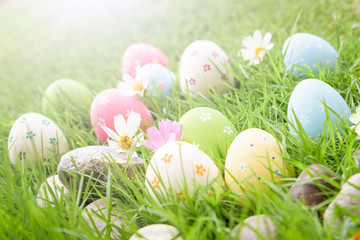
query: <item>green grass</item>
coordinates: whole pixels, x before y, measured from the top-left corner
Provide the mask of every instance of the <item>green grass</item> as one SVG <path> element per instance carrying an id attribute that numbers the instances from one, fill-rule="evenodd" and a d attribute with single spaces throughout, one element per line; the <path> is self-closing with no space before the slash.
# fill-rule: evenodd
<path id="1" fill-rule="evenodd" d="M 296 167 L 298 173 L 306 166 L 312 163 L 321 163 L 331 168 L 343 182 L 358 170 L 354 165 L 353 155 L 359 148 L 359 138 L 345 125 L 348 133 L 336 138 L 334 134 L 315 142 L 305 136 L 295 140 L 289 133 L 286 114 L 289 97 L 298 80 L 286 74 L 281 55 L 282 43 L 294 32 L 308 32 L 326 39 L 340 52 L 339 68 L 333 75 L 308 73 L 307 78 L 318 78 L 328 83 L 342 95 L 353 112 L 360 103 L 360 45 L 359 2 L 330 0 L 311 1 L 277 0 L 270 1 L 236 0 L 219 1 L 191 0 L 180 1 L 170 0 L 145 0 L 134 3 L 123 2 L 105 10 L 99 8 L 81 11 L 80 7 L 67 7 L 54 1 L 36 0 L 32 1 L 10 1 L 0 4 L 0 187 L 0 239 L 95 239 L 96 235 L 80 216 L 88 199 L 81 200 L 74 190 L 69 197 L 65 197 L 66 205 L 58 204 L 54 207 L 40 208 L 35 201 L 37 190 L 46 177 L 56 172 L 55 166 L 49 170 L 38 168 L 29 169 L 11 165 L 7 150 L 7 138 L 13 122 L 21 115 L 28 112 L 42 112 L 41 101 L 45 89 L 52 82 L 61 78 L 71 78 L 88 86 L 94 96 L 104 89 L 116 86 L 121 77 L 121 57 L 127 46 L 134 42 L 142 41 L 155 45 L 168 55 L 170 69 L 177 74 L 179 59 L 187 45 L 198 39 L 207 39 L 216 43 L 228 53 L 239 86 L 223 97 L 216 95 L 213 99 L 191 98 L 174 88 L 171 97 L 163 101 L 147 96 L 141 99 L 152 111 L 156 121 L 166 118 L 177 121 L 189 109 L 200 106 L 206 106 L 219 110 L 233 123 L 238 132 L 254 127 L 268 131 L 282 144 L 287 153 L 286 159 Z M 271 196 L 258 192 L 244 201 L 226 188 L 215 189 L 214 197 L 207 196 L 206 190 L 200 188 L 193 198 L 188 197 L 188 205 L 181 204 L 175 199 L 166 204 L 159 204 L 150 198 L 141 178 L 133 181 L 127 180 L 114 165 L 113 175 L 105 185 L 107 201 L 114 196 L 122 200 L 128 231 L 120 229 L 124 236 L 120 239 L 128 239 L 139 227 L 155 223 L 165 223 L 175 226 L 186 239 L 231 239 L 234 226 L 253 214 L 269 214 L 278 228 L 278 234 L 281 239 L 348 239 L 360 229 L 360 216 L 352 216 L 350 222 L 344 221 L 336 234 L 324 229 L 322 222 L 317 216 L 317 210 L 322 214 L 330 200 L 311 208 L 290 199 L 287 189 L 293 184 L 292 180 L 280 185 L 269 185 Z M 274 47 L 261 65 L 250 67 L 237 56 L 243 37 L 254 33 L 256 29 L 273 34 Z M 69 113 L 64 115 L 48 115 L 64 132 L 72 149 L 89 145 L 100 145 L 91 128 L 77 124 L 75 116 Z M 143 147 L 140 155 L 148 164 L 153 153 Z M 248 78 L 243 74 L 239 65 L 248 73 Z"/>

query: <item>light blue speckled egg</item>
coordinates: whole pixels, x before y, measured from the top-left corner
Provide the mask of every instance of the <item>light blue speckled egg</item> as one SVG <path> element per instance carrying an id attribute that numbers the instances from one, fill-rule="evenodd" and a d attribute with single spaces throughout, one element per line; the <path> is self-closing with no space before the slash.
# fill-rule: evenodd
<path id="1" fill-rule="evenodd" d="M 348 120 L 351 112 L 346 102 L 336 90 L 326 83 L 320 80 L 314 79 L 306 79 L 297 84 L 291 95 L 288 106 L 287 112 L 287 116 L 290 123 L 289 128 L 290 132 L 293 136 L 297 136 L 297 131 L 298 127 L 295 116 L 296 116 L 307 135 L 312 138 L 315 139 L 323 133 L 323 129 L 326 119 L 326 108 L 331 120 L 334 125 L 338 124 L 342 121 L 347 122 L 352 125 Z M 330 110 L 332 109 L 340 117 L 338 117 Z M 296 131 L 291 125 L 295 126 Z"/>
<path id="2" fill-rule="evenodd" d="M 148 87 L 147 88 L 147 92 L 153 95 L 154 96 L 169 95 L 170 93 L 171 88 L 176 79 L 175 75 L 172 71 L 165 67 L 159 64 L 155 64 L 151 63 L 152 64 L 147 64 L 142 67 L 138 70 L 137 75 L 140 74 L 144 75 L 144 76 L 148 77 L 149 83 Z"/>
<path id="3" fill-rule="evenodd" d="M 312 69 L 315 73 L 319 73 L 319 68 L 324 67 L 326 71 L 334 69 L 336 65 L 338 56 L 337 52 L 333 46 L 323 39 L 317 36 L 307 33 L 296 33 L 288 38 L 285 42 L 282 49 L 282 54 L 286 56 L 284 56 L 284 64 L 288 71 L 292 71 L 292 75 L 303 77 L 301 72 L 304 67 L 307 71 L 308 70 Z"/>

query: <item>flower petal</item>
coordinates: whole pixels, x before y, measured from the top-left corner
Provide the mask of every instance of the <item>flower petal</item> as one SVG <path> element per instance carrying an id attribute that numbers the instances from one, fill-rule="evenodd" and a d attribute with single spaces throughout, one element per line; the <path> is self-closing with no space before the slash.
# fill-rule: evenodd
<path id="1" fill-rule="evenodd" d="M 167 142 L 169 138 L 171 132 L 170 131 L 171 125 L 171 121 L 168 119 L 164 120 L 161 120 L 158 125 L 159 125 L 159 131 L 161 135 L 164 142 Z"/>
<path id="2" fill-rule="evenodd" d="M 262 41 L 262 45 L 266 50 L 267 48 L 270 43 L 272 36 L 273 35 L 269 32 L 267 32 L 264 36 L 263 40 Z"/>
<path id="3" fill-rule="evenodd" d="M 129 75 L 128 74 L 124 74 L 122 78 L 125 83 L 130 86 L 132 85 L 135 80 Z"/>
<path id="4" fill-rule="evenodd" d="M 254 33 L 254 42 L 258 48 L 258 46 L 262 46 L 262 35 L 260 31 L 258 30 L 257 29 Z"/>
<path id="5" fill-rule="evenodd" d="M 114 132 L 113 130 L 105 126 L 101 126 L 102 128 L 108 136 L 112 139 L 116 141 L 119 139 L 119 135 Z"/>
<path id="6" fill-rule="evenodd" d="M 156 142 L 149 140 L 144 140 L 143 143 L 145 147 L 150 149 L 154 152 L 158 150 L 156 149 L 158 149 L 162 146 L 157 142 Z"/>
<path id="7" fill-rule="evenodd" d="M 109 147 L 113 148 L 114 149 L 118 152 L 123 152 L 126 151 L 122 148 L 121 147 L 119 143 L 111 140 L 108 140 L 108 143 Z"/>
<path id="8" fill-rule="evenodd" d="M 356 124 L 360 122 L 360 114 L 352 114 L 349 118 L 349 119 L 352 123 Z"/>
<path id="9" fill-rule="evenodd" d="M 253 52 L 254 51 L 252 51 L 248 49 L 241 49 L 240 52 L 241 50 L 241 54 L 243 58 L 245 61 L 250 59 L 254 57 L 255 56 Z"/>
<path id="10" fill-rule="evenodd" d="M 123 133 L 127 132 L 126 130 L 126 126 L 127 128 L 126 122 L 124 118 L 121 114 L 114 116 L 114 126 L 116 131 L 119 136 L 125 134 Z"/>
<path id="11" fill-rule="evenodd" d="M 132 111 L 129 115 L 128 119 L 127 120 L 127 134 L 128 134 L 130 138 L 132 138 L 138 130 L 139 127 L 141 122 L 141 117 L 139 113 L 136 113 Z"/>
<path id="12" fill-rule="evenodd" d="M 269 51 L 270 50 L 273 48 L 274 44 L 272 43 L 269 44 L 264 48 Z"/>

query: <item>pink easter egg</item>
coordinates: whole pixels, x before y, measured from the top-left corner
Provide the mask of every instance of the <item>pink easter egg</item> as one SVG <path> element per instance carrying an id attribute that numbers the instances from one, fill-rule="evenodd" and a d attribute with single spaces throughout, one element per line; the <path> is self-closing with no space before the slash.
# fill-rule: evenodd
<path id="1" fill-rule="evenodd" d="M 162 51 L 155 47 L 149 44 L 145 43 L 134 43 L 127 48 L 124 53 L 122 59 L 122 70 L 123 74 L 128 74 L 133 77 L 135 77 L 136 73 L 135 67 L 138 65 L 141 66 L 151 63 L 155 63 L 160 64 L 166 67 L 168 66 L 167 61 L 167 57 Z"/>
<path id="2" fill-rule="evenodd" d="M 113 88 L 104 90 L 97 95 L 94 99 L 92 103 L 90 112 L 91 120 L 92 125 L 96 124 L 94 131 L 99 140 L 104 143 L 108 137 L 108 136 L 105 132 L 100 126 L 105 126 L 115 131 L 114 124 L 114 116 L 121 114 L 126 120 L 131 111 L 133 111 L 140 114 L 142 120 L 140 128 L 144 131 L 154 122 L 153 117 L 148 109 L 139 99 L 134 96 L 124 96 L 119 89 Z"/>

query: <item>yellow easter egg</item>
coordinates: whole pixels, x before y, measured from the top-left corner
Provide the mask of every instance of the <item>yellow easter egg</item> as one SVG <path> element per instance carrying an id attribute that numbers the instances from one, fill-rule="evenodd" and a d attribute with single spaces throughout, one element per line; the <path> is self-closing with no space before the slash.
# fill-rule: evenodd
<path id="1" fill-rule="evenodd" d="M 286 164 L 282 157 L 283 153 L 283 149 L 271 134 L 263 130 L 254 128 L 241 132 L 234 140 L 229 148 L 225 164 L 226 171 L 225 176 L 225 181 L 234 193 L 240 194 L 247 189 L 252 188 L 259 189 L 263 188 L 264 181 L 277 182 L 278 180 L 288 176 L 289 174 Z M 290 171 L 292 167 L 288 167 Z"/>

